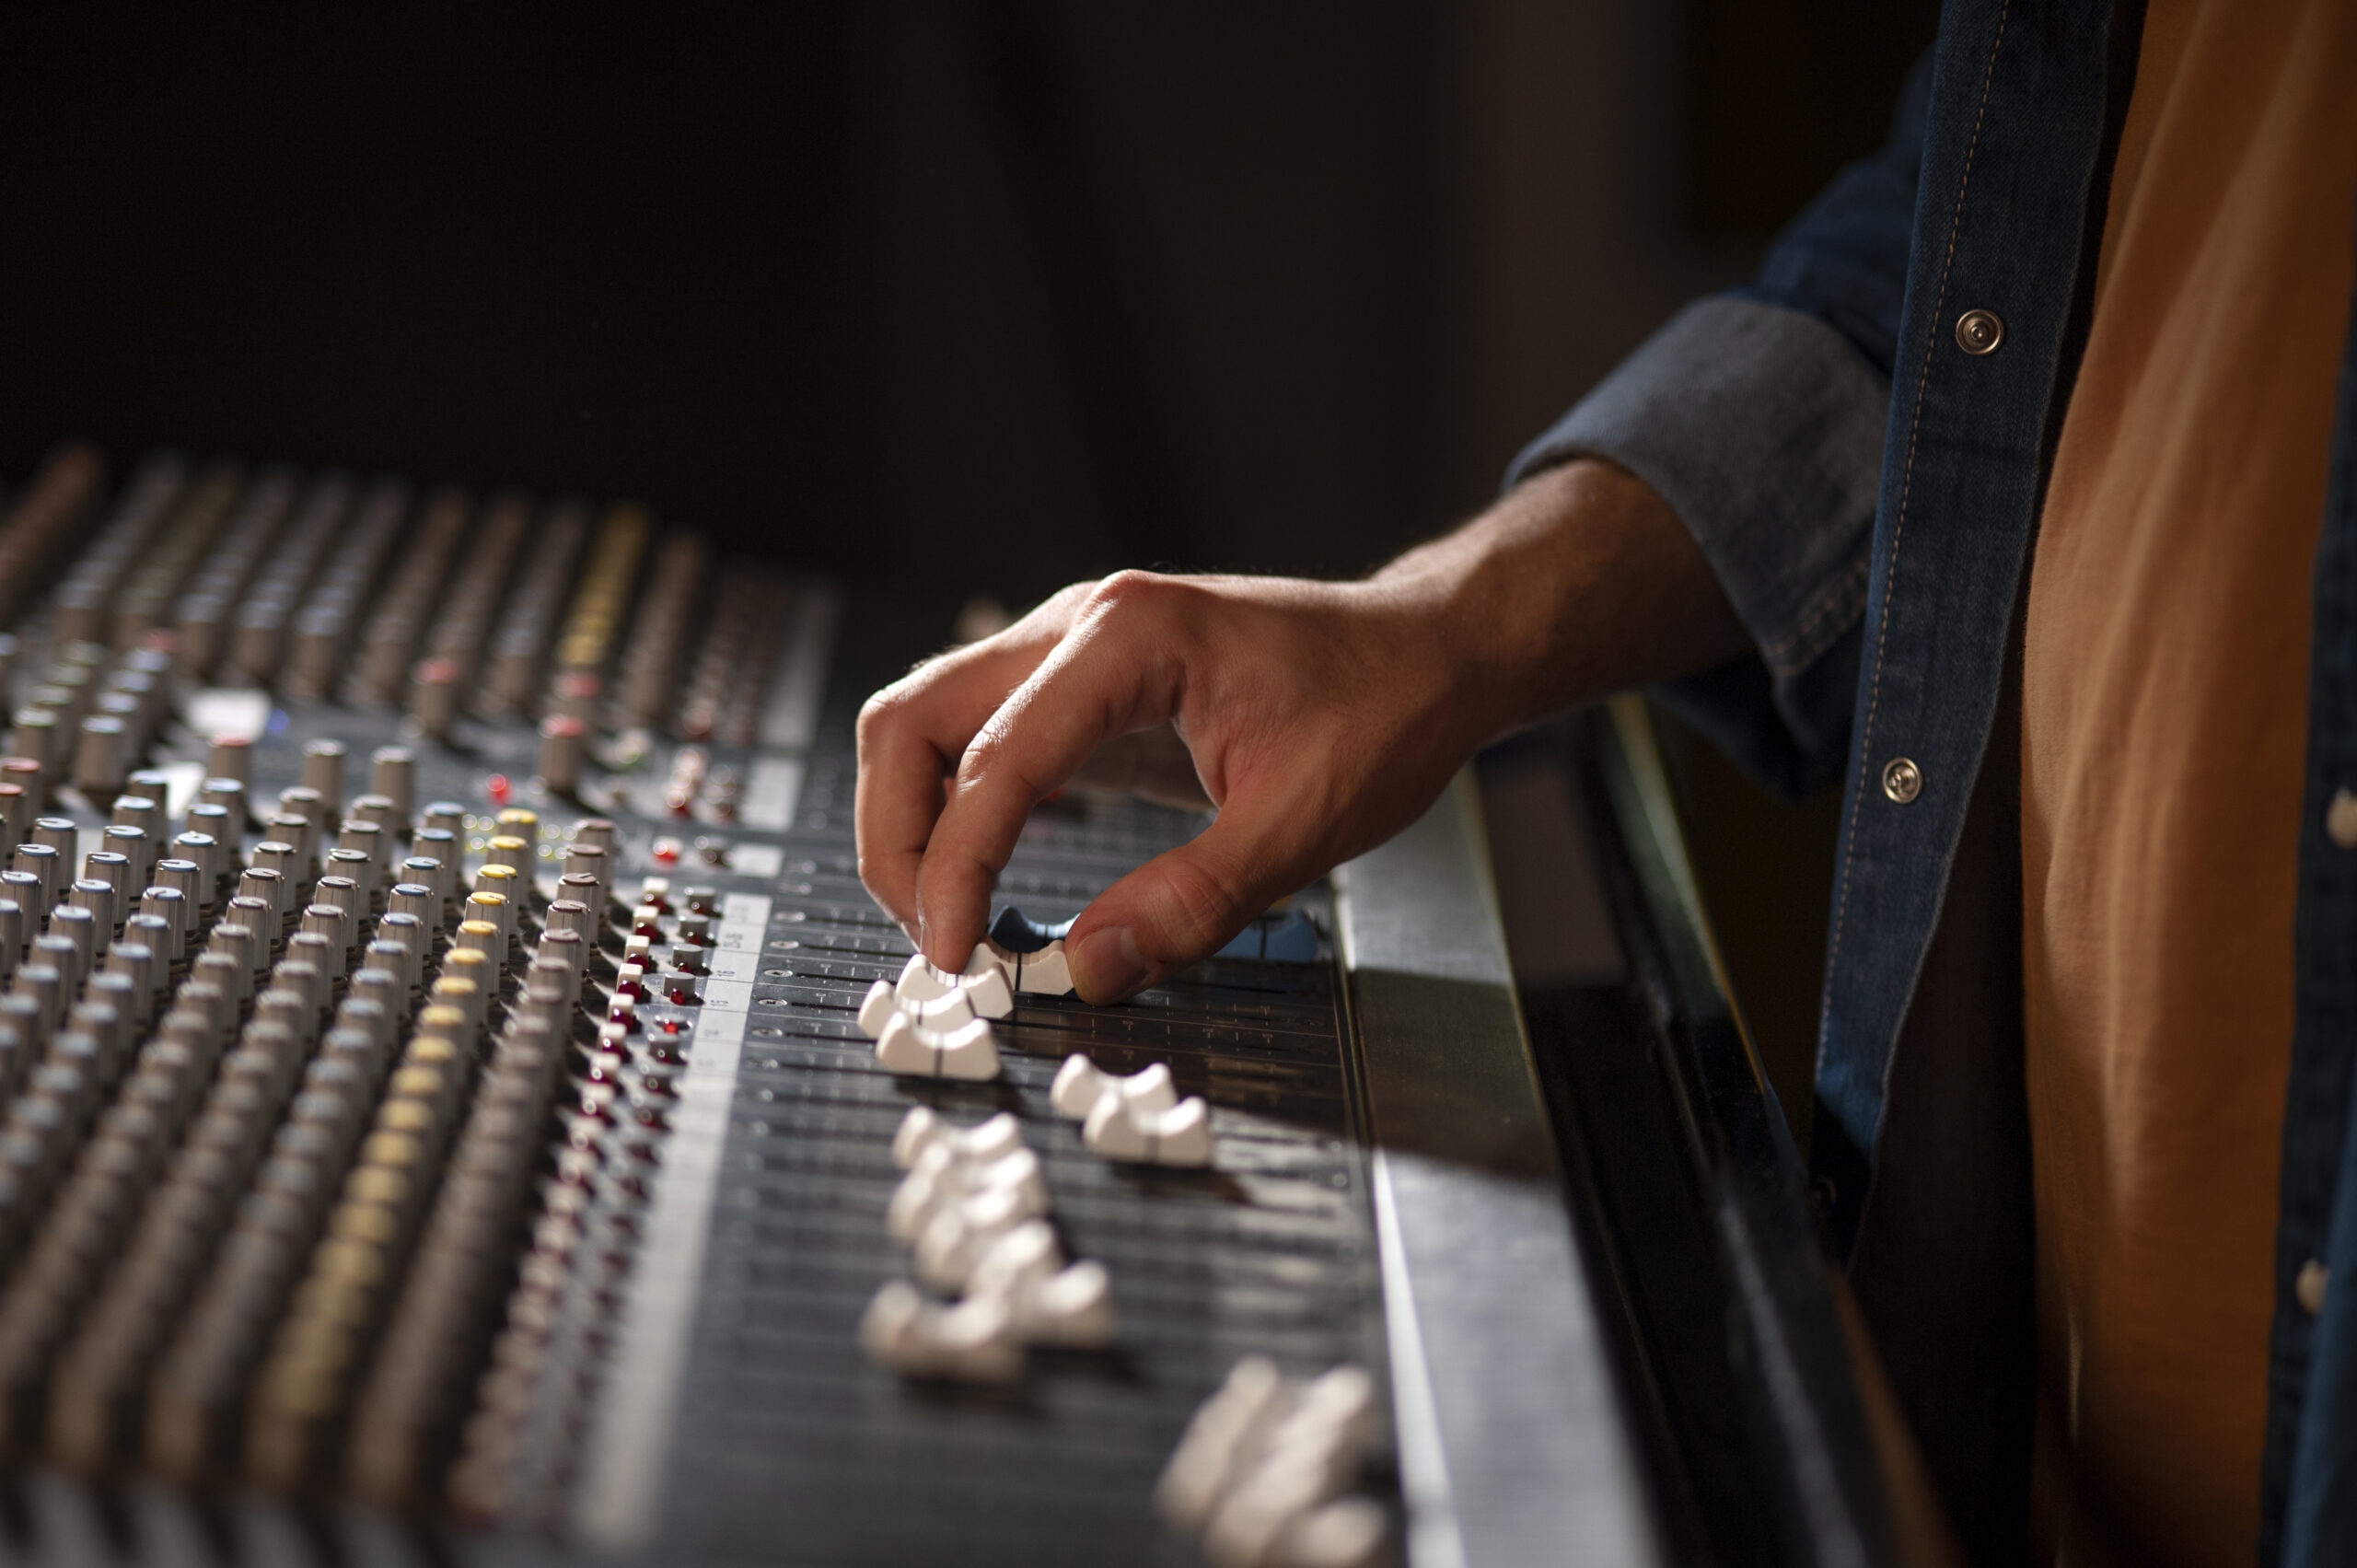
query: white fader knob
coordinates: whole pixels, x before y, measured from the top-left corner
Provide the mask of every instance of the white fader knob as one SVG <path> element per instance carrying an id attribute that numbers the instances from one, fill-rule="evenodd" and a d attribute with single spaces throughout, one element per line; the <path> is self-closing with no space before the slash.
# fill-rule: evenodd
<path id="1" fill-rule="evenodd" d="M 1274 1362 L 1258 1353 L 1237 1360 L 1218 1389 L 1199 1406 L 1156 1484 L 1154 1502 L 1167 1524 L 1188 1534 L 1202 1530 L 1250 1440 L 1285 1394 L 1284 1380 Z"/>
<path id="2" fill-rule="evenodd" d="M 1086 1121 L 1099 1101 L 1109 1095 L 1118 1096 L 1138 1111 L 1159 1113 L 1174 1108 L 1178 1098 L 1171 1074 L 1166 1063 L 1155 1063 L 1134 1074 L 1124 1076 L 1103 1073 L 1085 1055 L 1075 1053 L 1065 1059 L 1051 1087 L 1051 1100 L 1057 1111 L 1070 1120 Z"/>
<path id="3" fill-rule="evenodd" d="M 960 978 L 958 988 L 977 1016 L 993 1019 L 1004 1018 L 1012 1011 L 1014 993 L 1008 973 L 988 944 L 978 945 Z"/>
<path id="4" fill-rule="evenodd" d="M 943 1035 L 922 1028 L 903 1011 L 889 1020 L 876 1045 L 877 1063 L 893 1074 L 979 1082 L 997 1077 L 1001 1062 L 991 1025 L 979 1018 Z"/>
<path id="5" fill-rule="evenodd" d="M 894 989 L 898 999 L 906 1005 L 936 999 L 947 993 L 955 987 L 957 977 L 947 975 L 930 962 L 923 953 L 911 954 Z"/>
<path id="6" fill-rule="evenodd" d="M 903 1006 L 913 1008 L 961 995 L 972 1016 L 995 1019 L 1005 1017 L 1012 1010 L 1015 992 L 1008 965 L 987 943 L 977 946 L 963 970 L 954 975 L 932 964 L 921 952 L 911 956 L 892 991 Z"/>
<path id="7" fill-rule="evenodd" d="M 1326 1511 L 1354 1484 L 1362 1467 L 1374 1396 L 1372 1380 L 1363 1368 L 1344 1364 L 1294 1389 L 1291 1401 L 1277 1405 L 1231 1473 L 1202 1532 L 1204 1556 L 1213 1563 L 1348 1564 L 1353 1559 L 1323 1555 L 1363 1539 L 1364 1532 L 1336 1528 Z"/>
<path id="8" fill-rule="evenodd" d="M 968 1198 L 1005 1189 L 1014 1191 L 1013 1204 L 1036 1216 L 1049 1212 L 1049 1198 L 1036 1154 L 1021 1147 L 985 1164 L 961 1161 L 938 1144 L 929 1150 L 900 1185 L 887 1209 L 886 1228 L 895 1239 L 913 1245 L 938 1214 Z"/>
<path id="9" fill-rule="evenodd" d="M 1098 1348 L 1111 1342 L 1116 1325 L 1108 1273 L 1099 1263 L 1089 1260 L 1065 1265 L 1051 1227 L 1036 1218 L 1019 1225 L 988 1246 L 974 1265 L 964 1288 L 969 1296 L 997 1296 L 1008 1302 L 1020 1334 L 1027 1342 L 1074 1348 Z"/>
<path id="10" fill-rule="evenodd" d="M 1022 1368 L 1022 1347 L 1011 1309 L 1004 1300 L 987 1296 L 973 1297 L 948 1308 L 928 1301 L 906 1281 L 893 1281 L 882 1286 L 864 1315 L 860 1329 L 860 1342 L 872 1362 L 905 1376 L 995 1383 L 1012 1380 Z"/>
<path id="11" fill-rule="evenodd" d="M 900 1005 L 890 982 L 880 979 L 873 983 L 864 998 L 857 1015 L 857 1021 L 861 1030 L 872 1040 L 880 1038 L 890 1019 L 900 1012 Z"/>
<path id="12" fill-rule="evenodd" d="M 1199 1097 L 1190 1097 L 1166 1111 L 1144 1111 L 1117 1096 L 1106 1096 L 1091 1109 L 1082 1130 L 1084 1142 L 1095 1153 L 1119 1162 L 1195 1167 L 1209 1166 L 1213 1152 L 1206 1103 Z"/>
<path id="13" fill-rule="evenodd" d="M 1040 1217 L 1029 1191 L 1016 1185 L 993 1188 L 958 1199 L 935 1211 L 913 1244 L 912 1261 L 919 1280 L 944 1293 L 963 1292 L 983 1254 L 1003 1237 L 1019 1225 Z"/>
<path id="14" fill-rule="evenodd" d="M 959 1128 L 943 1120 L 927 1106 L 915 1106 L 906 1114 L 891 1145 L 894 1161 L 902 1169 L 913 1169 L 930 1148 L 940 1144 L 958 1158 L 979 1162 L 992 1162 L 1024 1145 L 1019 1124 L 1012 1115 L 1003 1111 L 970 1128 Z"/>
<path id="15" fill-rule="evenodd" d="M 914 1023 L 923 1029 L 944 1035 L 975 1020 L 976 1015 L 969 996 L 961 986 L 932 1000 L 904 1005 L 904 1010 Z"/>
<path id="16" fill-rule="evenodd" d="M 1063 995 L 1074 990 L 1069 965 L 1062 940 L 1057 939 L 1033 954 L 1009 955 L 1006 962 L 1012 973 L 1015 991 L 1022 994 Z"/>

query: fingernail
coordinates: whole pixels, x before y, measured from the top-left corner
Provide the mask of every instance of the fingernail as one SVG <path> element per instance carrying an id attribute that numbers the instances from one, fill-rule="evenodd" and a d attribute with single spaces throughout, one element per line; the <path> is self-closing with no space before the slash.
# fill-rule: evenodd
<path id="1" fill-rule="evenodd" d="M 1083 1000 L 1094 1005 L 1120 1001 L 1144 985 L 1150 970 L 1129 927 L 1105 927 L 1088 935 L 1071 953 L 1074 988 Z"/>

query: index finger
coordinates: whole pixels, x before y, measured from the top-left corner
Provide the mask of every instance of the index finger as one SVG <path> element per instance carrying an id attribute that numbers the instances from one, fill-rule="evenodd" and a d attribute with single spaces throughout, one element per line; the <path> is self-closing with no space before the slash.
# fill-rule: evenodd
<path id="1" fill-rule="evenodd" d="M 1166 722 L 1176 710 L 1182 668 L 1169 641 L 1140 626 L 1135 616 L 1111 616 L 1101 606 L 1083 615 L 1059 645 L 983 723 L 961 756 L 917 869 L 918 942 L 932 961 L 953 971 L 963 967 L 983 933 L 991 894 L 1033 806 L 1074 775 L 1106 740 Z M 1106 599 L 1117 602 L 1130 596 L 1117 588 Z"/>
<path id="2" fill-rule="evenodd" d="M 1035 640 L 1004 637 L 987 640 L 932 661 L 869 699 L 858 717 L 854 819 L 859 876 L 871 895 L 913 938 L 917 925 L 917 873 L 943 806 L 943 782 L 975 734 L 1036 665 L 1044 646 Z"/>

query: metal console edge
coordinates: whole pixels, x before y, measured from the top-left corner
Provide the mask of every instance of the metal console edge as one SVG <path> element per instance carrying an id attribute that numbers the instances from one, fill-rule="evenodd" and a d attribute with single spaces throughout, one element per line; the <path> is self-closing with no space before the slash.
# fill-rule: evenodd
<path id="1" fill-rule="evenodd" d="M 1509 970 L 1475 784 L 1466 770 L 1415 826 L 1335 872 L 1338 931 L 1365 1097 L 1400 1462 L 1412 1568 L 1476 1568 L 1536 1562 L 1643 1565 L 1664 1562 L 1664 1548 L 1617 1387 L 1595 1290 L 1576 1245 L 1555 1144 Z"/>

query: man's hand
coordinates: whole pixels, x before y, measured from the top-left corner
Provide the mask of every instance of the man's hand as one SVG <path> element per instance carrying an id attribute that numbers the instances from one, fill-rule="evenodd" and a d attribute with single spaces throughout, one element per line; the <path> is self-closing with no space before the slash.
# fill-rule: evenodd
<path id="1" fill-rule="evenodd" d="M 1115 1002 L 1216 949 L 1268 905 L 1414 821 L 1478 745 L 1504 729 L 1620 684 L 1702 668 L 1741 650 L 1742 633 L 1683 528 L 1639 481 L 1600 463 L 1576 462 L 1529 482 L 1485 517 L 1359 583 L 1126 573 L 1067 588 L 1002 633 L 933 660 L 871 699 L 860 715 L 857 829 L 863 882 L 936 965 L 960 969 L 982 934 L 992 890 L 1032 806 L 1067 783 L 1129 788 L 1161 799 L 1217 807 L 1210 828 L 1115 883 L 1076 920 L 1065 946 L 1081 996 Z"/>

